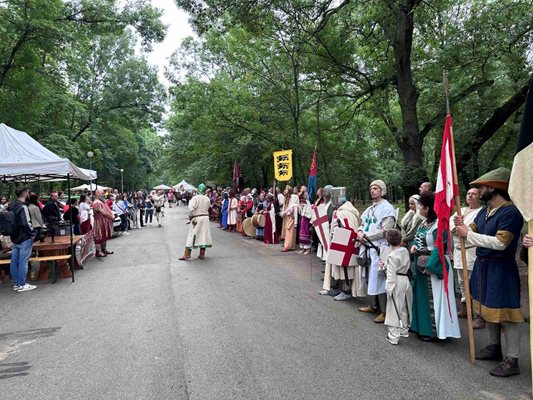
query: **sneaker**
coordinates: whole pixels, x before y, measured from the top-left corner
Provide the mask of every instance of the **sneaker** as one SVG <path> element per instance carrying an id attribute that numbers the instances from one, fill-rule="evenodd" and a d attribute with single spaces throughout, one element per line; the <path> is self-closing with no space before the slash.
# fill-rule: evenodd
<path id="1" fill-rule="evenodd" d="M 349 300 L 352 298 L 351 294 L 345 293 L 346 292 L 342 292 L 335 296 L 334 299 L 336 301 L 344 301 Z"/>
<path id="2" fill-rule="evenodd" d="M 15 285 L 13 287 L 13 290 L 17 291 L 18 290 L 23 286 Z"/>
<path id="3" fill-rule="evenodd" d="M 400 337 L 404 337 L 405 338 L 409 337 L 409 332 L 406 328 L 404 331 L 403 329 L 400 333 Z"/>
<path id="4" fill-rule="evenodd" d="M 319 291 L 319 294 L 322 295 L 329 295 L 329 290 L 324 289 L 324 290 Z"/>
<path id="5" fill-rule="evenodd" d="M 329 290 L 328 295 L 335 297 L 336 296 L 342 292 L 340 290 L 336 288 L 333 288 Z"/>
<path id="6" fill-rule="evenodd" d="M 26 283 L 24 286 L 20 286 L 18 290 L 18 292 L 22 292 L 31 290 L 36 289 L 37 286 Z"/>

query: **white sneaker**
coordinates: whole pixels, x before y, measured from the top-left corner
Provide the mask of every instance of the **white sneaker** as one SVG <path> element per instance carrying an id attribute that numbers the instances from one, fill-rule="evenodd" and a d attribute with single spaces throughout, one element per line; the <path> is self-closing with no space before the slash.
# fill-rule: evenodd
<path id="1" fill-rule="evenodd" d="M 390 344 L 394 345 L 398 345 L 399 343 L 400 342 L 395 342 L 390 339 L 387 333 L 386 339 Z"/>
<path id="2" fill-rule="evenodd" d="M 31 290 L 36 289 L 37 286 L 26 283 L 24 286 L 19 287 L 18 292 L 28 291 Z"/>
<path id="3" fill-rule="evenodd" d="M 402 330 L 400 334 L 400 337 L 404 337 L 405 338 L 409 337 L 409 332 L 406 328 L 405 330 Z"/>
<path id="4" fill-rule="evenodd" d="M 319 291 L 319 294 L 322 295 L 329 295 L 329 290 L 324 289 L 324 290 Z"/>
<path id="5" fill-rule="evenodd" d="M 18 290 L 23 286 L 15 285 L 13 287 L 13 290 L 17 291 Z"/>
<path id="6" fill-rule="evenodd" d="M 130 233 L 128 232 L 124 232 L 124 235 L 130 235 Z"/>
<path id="7" fill-rule="evenodd" d="M 338 301 L 344 301 L 352 299 L 352 298 L 351 294 L 348 294 L 344 292 L 342 292 L 333 298 L 335 299 L 333 300 Z"/>

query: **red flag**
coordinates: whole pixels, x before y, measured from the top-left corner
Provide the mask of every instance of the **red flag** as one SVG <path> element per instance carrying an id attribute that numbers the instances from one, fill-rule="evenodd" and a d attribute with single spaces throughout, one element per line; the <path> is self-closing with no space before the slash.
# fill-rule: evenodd
<path id="1" fill-rule="evenodd" d="M 233 179 L 235 195 L 237 193 L 239 188 L 240 172 L 240 168 L 236 160 L 234 161 L 233 174 Z"/>
<path id="2" fill-rule="evenodd" d="M 434 209 L 438 218 L 438 225 L 437 236 L 435 245 L 438 250 L 441 263 L 443 267 L 443 276 L 445 292 L 448 302 L 448 307 L 451 317 L 451 313 L 448 289 L 448 274 L 445 256 L 451 249 L 451 240 L 449 224 L 451 214 L 454 208 L 454 196 L 458 195 L 459 191 L 457 182 L 454 181 L 453 166 L 455 158 L 453 153 L 452 118 L 448 113 L 446 120 L 443 136 L 440 162 L 436 187 Z M 444 242 L 444 234 L 447 238 L 448 248 L 445 249 Z"/>

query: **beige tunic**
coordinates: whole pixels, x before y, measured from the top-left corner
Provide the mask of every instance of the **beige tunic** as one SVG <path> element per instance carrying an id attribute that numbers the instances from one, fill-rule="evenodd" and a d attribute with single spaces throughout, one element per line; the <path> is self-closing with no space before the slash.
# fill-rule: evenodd
<path id="1" fill-rule="evenodd" d="M 189 217 L 191 220 L 186 245 L 187 248 L 198 248 L 196 247 L 204 248 L 212 246 L 212 239 L 210 229 L 209 215 L 210 201 L 208 197 L 204 195 L 195 195 L 190 201 L 188 207 L 190 211 Z"/>
<path id="2" fill-rule="evenodd" d="M 387 295 L 387 301 L 385 325 L 390 326 L 408 328 L 411 321 L 412 289 L 408 277 L 401 275 L 397 275 L 397 273 L 406 274 L 410 267 L 410 260 L 409 253 L 406 248 L 401 247 L 390 252 L 385 262 L 386 280 L 385 287 Z"/>
<path id="3" fill-rule="evenodd" d="M 457 235 L 452 235 L 453 239 L 453 265 L 455 269 L 462 269 L 462 256 L 460 248 L 460 239 Z M 468 226 L 473 223 L 477 215 L 481 211 L 482 207 L 475 209 L 470 209 L 465 207 L 461 210 L 464 220 L 464 224 Z M 472 271 L 476 258 L 476 247 L 469 243 L 465 242 L 466 249 L 467 267 L 468 271 Z M 450 219 L 450 230 L 454 230 L 455 226 L 453 221 L 453 217 L 457 214 L 455 212 Z"/>

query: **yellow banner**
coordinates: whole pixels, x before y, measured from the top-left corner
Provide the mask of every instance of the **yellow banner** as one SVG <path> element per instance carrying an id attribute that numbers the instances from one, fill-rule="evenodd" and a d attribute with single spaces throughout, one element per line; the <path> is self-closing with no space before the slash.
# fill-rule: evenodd
<path id="1" fill-rule="evenodd" d="M 276 181 L 287 181 L 291 179 L 293 174 L 292 169 L 292 150 L 283 150 L 281 151 L 277 151 L 273 153 L 274 161 L 274 173 Z"/>

